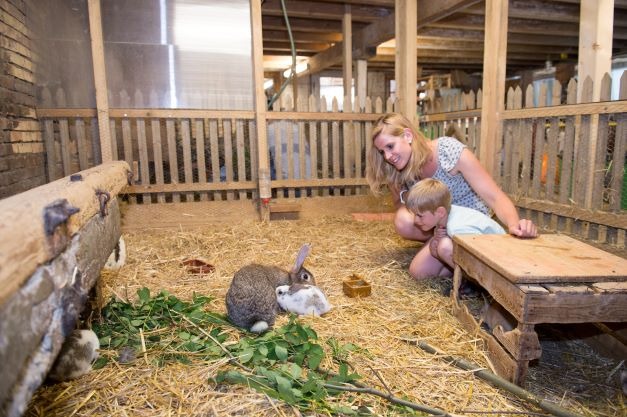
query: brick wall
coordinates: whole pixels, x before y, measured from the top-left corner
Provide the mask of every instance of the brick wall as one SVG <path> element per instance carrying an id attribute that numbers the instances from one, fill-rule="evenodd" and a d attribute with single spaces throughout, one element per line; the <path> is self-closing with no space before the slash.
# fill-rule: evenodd
<path id="1" fill-rule="evenodd" d="M 46 183 L 44 148 L 40 126 L 35 113 L 35 91 L 32 56 L 29 31 L 26 25 L 26 6 L 24 0 L 0 0 L 0 199 L 16 194 Z"/>

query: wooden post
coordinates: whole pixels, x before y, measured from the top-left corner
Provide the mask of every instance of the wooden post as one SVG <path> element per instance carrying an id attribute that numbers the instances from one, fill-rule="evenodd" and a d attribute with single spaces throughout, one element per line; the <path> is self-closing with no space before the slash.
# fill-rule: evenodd
<path id="1" fill-rule="evenodd" d="M 102 24 L 100 4 L 100 0 L 89 0 L 88 4 L 90 35 L 91 33 L 91 47 L 96 97 L 97 114 L 99 131 L 101 154 L 103 163 L 112 161 L 112 154 L 107 89 L 103 39 L 102 34 Z"/>
<path id="2" fill-rule="evenodd" d="M 416 101 L 417 65 L 417 0 L 395 0 L 396 26 L 396 53 L 395 64 L 397 71 L 396 87 L 399 104 L 400 112 L 417 126 L 417 105 Z"/>
<path id="3" fill-rule="evenodd" d="M 251 20 L 252 42 L 252 61 L 254 76 L 256 134 L 257 138 L 257 147 L 259 190 L 259 194 L 261 202 L 260 209 L 261 220 L 270 220 L 269 202 L 271 195 L 269 153 L 267 139 L 266 101 L 263 85 L 264 81 L 263 66 L 262 20 L 261 9 L 261 0 L 251 0 L 250 4 Z"/>
<path id="4" fill-rule="evenodd" d="M 504 110 L 506 64 L 508 20 L 508 1 L 496 0 L 486 0 L 485 7 L 485 38 L 484 45 L 482 97 L 480 149 L 479 159 L 490 175 L 496 178 L 497 161 L 500 149 L 499 145 L 502 135 L 502 124 L 501 115 Z"/>
<path id="5" fill-rule="evenodd" d="M 353 110 L 351 102 L 352 98 L 351 92 L 352 82 L 352 23 L 351 6 L 346 4 L 342 22 L 343 44 L 343 79 L 344 97 L 349 97 L 349 102 L 342 105 L 345 112 Z"/>
<path id="6" fill-rule="evenodd" d="M 358 101 L 360 112 L 364 109 L 366 104 L 367 90 L 367 60 L 357 60 L 356 63 L 356 85 L 357 83 L 356 89 L 357 103 Z"/>
<path id="7" fill-rule="evenodd" d="M 614 21 L 614 0 L 582 0 L 580 7 L 580 19 L 578 65 L 578 79 L 579 79 L 577 95 L 579 104 L 583 101 L 582 96 L 584 81 L 587 77 L 591 78 L 593 87 L 592 94 L 592 102 L 598 102 L 600 98 L 602 79 L 605 73 L 611 73 L 613 25 L 608 23 Z M 589 141 L 590 166 L 595 167 L 596 144 L 598 133 L 598 115 L 592 115 L 588 132 L 582 132 L 585 140 Z M 590 169 L 587 181 L 584 204 L 586 208 L 592 208 L 594 169 Z"/>

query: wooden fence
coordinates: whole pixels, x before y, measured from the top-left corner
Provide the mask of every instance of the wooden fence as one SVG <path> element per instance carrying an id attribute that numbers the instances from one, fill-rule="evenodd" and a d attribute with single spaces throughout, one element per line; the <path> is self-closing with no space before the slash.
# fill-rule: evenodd
<path id="1" fill-rule="evenodd" d="M 584 81 L 579 105 L 577 101 L 577 81 L 572 79 L 565 88 L 558 81 L 554 81 L 552 92 L 542 85 L 536 97 L 531 84 L 524 92 L 519 88 L 508 90 L 506 108 L 503 114 L 503 134 L 499 159 L 499 171 L 496 180 L 515 202 L 524 216 L 532 218 L 545 230 L 560 231 L 578 236 L 588 240 L 611 244 L 624 249 L 627 224 L 627 185 L 625 181 L 625 154 L 627 147 L 627 72 L 621 76 L 619 101 L 610 101 L 611 78 L 606 74 L 601 85 L 600 102 L 592 103 L 592 82 L 589 78 Z M 474 104 L 472 93 L 448 98 L 438 105 L 449 111 L 421 116 L 422 130 L 433 131 L 438 137 L 454 124 L 458 127 L 457 131 L 475 153 L 479 153 L 480 99 Z"/>
<path id="2" fill-rule="evenodd" d="M 128 188 L 129 203 L 183 202 L 246 199 L 256 199 L 258 194 L 257 154 L 254 111 L 214 111 L 210 110 L 125 108 L 109 110 L 113 158 L 127 161 L 134 171 L 134 184 Z M 339 112 L 337 99 L 333 99 L 329 106 L 324 98 L 299 99 L 294 107 L 292 98 L 286 95 L 267 115 L 267 132 L 272 174 L 271 185 L 273 197 L 279 199 L 307 196 L 367 194 L 366 167 L 366 143 L 372 122 L 384 111 L 393 111 L 395 103 L 389 99 L 385 103 L 379 98 L 373 103 L 369 98 L 363 111 L 355 107 L 353 112 Z M 94 109 L 63 109 L 63 91 L 57 91 L 54 96 L 47 94 L 47 107 L 37 110 L 43 125 L 49 179 L 53 180 L 101 163 L 96 114 Z M 134 95 L 136 102 L 143 102 L 141 92 Z"/>

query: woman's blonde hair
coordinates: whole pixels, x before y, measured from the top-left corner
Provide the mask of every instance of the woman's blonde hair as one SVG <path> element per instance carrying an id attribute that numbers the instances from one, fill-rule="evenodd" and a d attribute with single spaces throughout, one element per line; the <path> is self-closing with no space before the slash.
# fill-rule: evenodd
<path id="1" fill-rule="evenodd" d="M 371 134 L 371 141 L 368 150 L 368 167 L 367 178 L 372 192 L 376 195 L 381 194 L 384 185 L 389 185 L 399 189 L 407 182 L 413 182 L 420 178 L 422 169 L 427 161 L 430 154 L 430 150 L 427 144 L 427 139 L 418 131 L 414 127 L 410 121 L 402 115 L 397 113 L 388 113 L 380 117 L 374 124 Z M 385 161 L 383 154 L 374 146 L 374 141 L 382 132 L 394 136 L 401 136 L 404 132 L 406 128 L 410 131 L 413 139 L 411 143 L 412 153 L 407 165 L 402 171 L 398 171 L 395 167 Z"/>
<path id="2" fill-rule="evenodd" d="M 406 201 L 406 206 L 408 210 L 415 214 L 419 212 L 435 212 L 438 207 L 444 207 L 448 213 L 451 208 L 451 195 L 447 186 L 440 181 L 432 178 L 426 178 L 414 184 L 407 194 Z"/>

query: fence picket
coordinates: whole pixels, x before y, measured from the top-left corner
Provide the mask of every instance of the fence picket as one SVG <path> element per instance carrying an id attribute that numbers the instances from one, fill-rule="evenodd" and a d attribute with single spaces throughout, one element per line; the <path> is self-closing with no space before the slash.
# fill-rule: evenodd
<path id="1" fill-rule="evenodd" d="M 179 184 L 179 178 L 177 150 L 175 121 L 172 119 L 166 119 L 166 137 L 168 148 L 168 164 L 170 180 L 170 184 Z M 172 201 L 176 203 L 180 202 L 180 193 L 176 192 L 172 194 Z"/>
<path id="2" fill-rule="evenodd" d="M 211 176 L 212 182 L 217 183 L 221 182 L 220 163 L 219 138 L 218 120 L 209 120 L 209 136 L 210 146 L 211 168 Z M 213 191 L 213 200 L 218 201 L 222 200 L 222 193 L 219 191 Z"/>
<path id="3" fill-rule="evenodd" d="M 196 119 L 194 122 L 194 133 L 196 149 L 196 165 L 198 182 L 203 183 L 207 182 L 206 168 L 205 151 L 204 121 L 203 119 Z M 208 201 L 208 193 L 204 192 L 200 192 L 199 201 Z"/>

